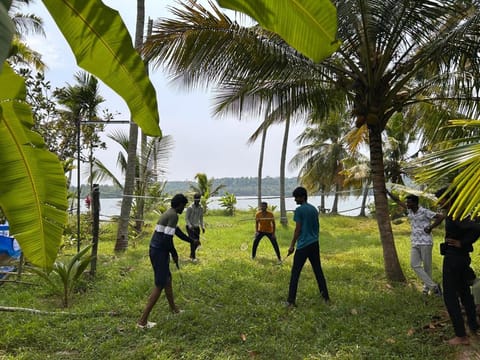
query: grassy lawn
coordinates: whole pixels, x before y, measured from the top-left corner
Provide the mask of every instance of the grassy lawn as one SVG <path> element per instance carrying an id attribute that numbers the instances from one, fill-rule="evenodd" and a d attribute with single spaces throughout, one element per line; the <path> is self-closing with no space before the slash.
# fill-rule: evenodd
<path id="1" fill-rule="evenodd" d="M 135 327 L 153 284 L 153 276 L 148 257 L 148 245 L 152 225 L 143 238 L 132 243 L 126 254 L 114 255 L 113 250 L 115 233 L 107 229 L 102 231 L 95 281 L 83 280 L 68 309 L 62 309 L 60 299 L 34 275 L 23 277 L 36 285 L 6 283 L 0 287 L 0 306 L 31 308 L 57 313 L 53 314 L 36 314 L 20 311 L 0 313 L 0 359 L 345 359 L 453 359 L 455 350 L 443 343 L 454 334 L 445 314 L 441 298 L 421 295 L 421 285 L 409 267 L 409 223 L 393 225 L 399 257 L 408 280 L 407 284 L 388 284 L 385 279 L 382 252 L 376 222 L 372 219 L 335 216 L 322 216 L 321 221 L 321 259 L 332 301 L 330 306 L 321 301 L 309 263 L 303 270 L 299 285 L 296 310 L 287 310 L 283 305 L 287 295 L 292 256 L 278 266 L 273 249 L 266 237 L 261 241 L 255 262 L 251 260 L 254 220 L 251 212 L 238 212 L 235 218 L 212 214 L 205 217 L 207 231 L 198 254 L 199 262 L 195 264 L 188 261 L 189 245 L 176 237 L 175 242 L 180 255 L 180 272 L 171 266 L 177 305 L 186 311 L 178 315 L 171 314 L 163 294 L 148 320 L 158 322 L 158 327 L 142 331 Z M 282 257 L 286 254 L 291 238 L 294 224 L 290 217 L 288 228 L 277 227 Z M 434 280 L 441 281 L 441 258 L 436 244 L 434 251 Z M 74 248 L 64 250 L 61 257 L 68 258 L 75 252 Z M 443 235 L 443 230 L 434 230 L 437 245 Z M 148 222 L 152 224 L 157 220 L 152 217 Z"/>

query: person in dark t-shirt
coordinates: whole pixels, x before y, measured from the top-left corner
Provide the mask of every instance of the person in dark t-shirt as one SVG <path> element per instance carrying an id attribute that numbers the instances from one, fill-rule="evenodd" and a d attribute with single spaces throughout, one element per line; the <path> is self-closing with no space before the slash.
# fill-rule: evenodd
<path id="1" fill-rule="evenodd" d="M 180 239 L 193 244 L 195 241 L 182 232 L 177 225 L 178 221 L 178 215 L 182 213 L 188 201 L 186 197 L 182 194 L 176 194 L 171 201 L 171 208 L 162 214 L 158 221 L 150 243 L 149 254 L 150 259 L 154 273 L 154 278 L 155 286 L 148 300 L 145 308 L 141 317 L 137 323 L 137 327 L 142 329 L 155 327 L 156 323 L 148 321 L 148 317 L 153 307 L 156 303 L 163 289 L 165 289 L 166 298 L 173 313 L 181 312 L 175 304 L 173 294 L 171 273 L 169 268 L 170 254 L 178 267 L 178 254 L 174 246 L 173 240 L 173 236 L 177 235 Z"/>

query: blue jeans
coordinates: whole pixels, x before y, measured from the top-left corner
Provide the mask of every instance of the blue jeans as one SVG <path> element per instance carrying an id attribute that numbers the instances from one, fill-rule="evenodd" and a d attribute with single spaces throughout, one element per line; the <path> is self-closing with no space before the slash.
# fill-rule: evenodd
<path id="1" fill-rule="evenodd" d="M 287 301 L 292 304 L 295 304 L 298 285 L 298 283 L 302 269 L 307 259 L 309 260 L 315 275 L 320 293 L 325 301 L 329 301 L 329 296 L 327 287 L 320 260 L 319 243 L 316 242 L 295 251 L 290 281 L 288 298 Z"/>

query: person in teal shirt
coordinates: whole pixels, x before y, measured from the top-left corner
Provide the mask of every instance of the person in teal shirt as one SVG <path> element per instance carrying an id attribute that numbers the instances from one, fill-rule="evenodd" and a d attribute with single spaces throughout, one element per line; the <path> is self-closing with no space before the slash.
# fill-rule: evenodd
<path id="1" fill-rule="evenodd" d="M 295 252 L 291 274 L 287 304 L 288 307 L 296 307 L 296 298 L 299 278 L 303 267 L 307 259 L 309 260 L 315 275 L 321 296 L 327 304 L 330 300 L 327 287 L 320 260 L 319 241 L 319 215 L 317 209 L 312 205 L 307 202 L 307 190 L 302 187 L 297 187 L 293 192 L 293 196 L 299 207 L 296 208 L 294 215 L 294 220 L 296 224 L 291 244 L 287 256 Z"/>

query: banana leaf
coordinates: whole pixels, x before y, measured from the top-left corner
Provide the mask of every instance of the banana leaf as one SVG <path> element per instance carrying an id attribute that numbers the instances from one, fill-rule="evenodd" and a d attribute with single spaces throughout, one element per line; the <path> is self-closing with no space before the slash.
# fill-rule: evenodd
<path id="1" fill-rule="evenodd" d="M 130 110 L 133 121 L 139 125 L 145 134 L 152 136 L 160 136 L 158 108 L 155 89 L 149 79 L 144 62 L 138 52 L 134 49 L 131 37 L 118 12 L 106 6 L 99 0 L 42 0 L 72 50 L 79 66 L 99 78 L 125 100 Z"/>
<path id="2" fill-rule="evenodd" d="M 27 260 L 38 267 L 50 268 L 55 260 L 63 232 L 63 227 L 67 220 L 67 192 L 66 179 L 60 162 L 57 157 L 46 149 L 44 141 L 38 133 L 32 131 L 33 121 L 31 108 L 25 101 L 26 91 L 23 78 L 15 74 L 9 66 L 5 64 L 3 70 L 0 74 L 0 83 L 9 85 L 0 87 L 0 173 L 0 205 L 10 223 L 11 234 L 17 239 Z"/>

